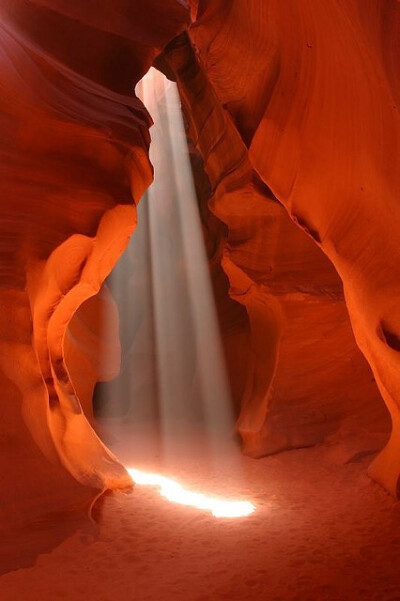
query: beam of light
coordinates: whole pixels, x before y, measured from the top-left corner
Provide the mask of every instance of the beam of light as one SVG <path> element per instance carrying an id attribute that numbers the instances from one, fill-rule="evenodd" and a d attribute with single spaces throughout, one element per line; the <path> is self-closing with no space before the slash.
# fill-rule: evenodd
<path id="1" fill-rule="evenodd" d="M 245 517 L 251 514 L 255 511 L 255 506 L 251 503 L 247 501 L 237 501 L 218 498 L 195 492 L 190 491 L 184 488 L 176 481 L 154 473 L 146 472 L 132 468 L 127 468 L 128 472 L 136 484 L 148 486 L 157 486 L 160 490 L 160 494 L 171 502 L 187 506 L 195 507 L 201 510 L 210 511 L 216 518 L 234 518 Z"/>
<path id="2" fill-rule="evenodd" d="M 198 420 L 203 423 L 210 449 L 215 458 L 218 439 L 231 437 L 234 430 L 234 420 L 215 305 L 188 149 L 180 101 L 176 84 L 169 81 L 158 71 L 151 69 L 141 82 L 139 94 L 154 120 L 151 135 L 150 157 L 155 171 L 154 182 L 147 192 L 152 281 L 153 285 L 153 300 L 161 426 L 163 433 L 165 455 L 170 454 L 168 448 L 176 435 L 180 419 Z"/>
<path id="3" fill-rule="evenodd" d="M 177 467 L 186 455 L 191 453 L 200 439 L 199 461 L 222 474 L 221 463 L 225 464 L 223 472 L 243 477 L 240 451 L 232 437 L 235 430 L 233 406 L 226 374 L 224 357 L 197 197 L 195 189 L 180 100 L 176 84 L 167 80 L 160 72 L 151 69 L 138 85 L 137 92 L 152 116 L 150 157 L 154 168 L 154 182 L 138 205 L 138 226 L 125 253 L 111 274 L 109 284 L 119 309 L 121 326 L 120 335 L 123 359 L 120 377 L 108 386 L 99 388 L 97 416 L 102 418 L 105 429 L 114 439 L 112 444 L 117 456 L 125 456 L 125 464 L 137 466 L 142 458 L 156 457 L 160 465 L 159 471 Z M 145 442 L 139 436 L 144 429 L 150 433 Z"/>

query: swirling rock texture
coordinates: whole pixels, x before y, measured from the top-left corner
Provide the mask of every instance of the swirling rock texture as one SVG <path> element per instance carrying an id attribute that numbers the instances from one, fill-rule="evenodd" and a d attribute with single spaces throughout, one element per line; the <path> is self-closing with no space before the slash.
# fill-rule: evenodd
<path id="1" fill-rule="evenodd" d="M 0 280 L 1 314 L 0 375 L 2 386 L 0 437 L 3 443 L 0 464 L 1 485 L 0 526 L 15 527 L 42 515 L 63 511 L 79 512 L 90 506 L 102 489 L 131 487 L 129 475 L 96 435 L 89 423 L 91 394 L 95 380 L 115 375 L 115 362 L 105 367 L 94 357 L 103 348 L 119 350 L 111 331 L 105 340 L 98 327 L 102 307 L 113 305 L 102 283 L 126 245 L 136 223 L 135 205 L 153 177 L 148 155 L 150 117 L 140 101 L 135 98 L 133 89 L 164 44 L 185 28 L 188 12 L 179 2 L 162 0 L 87 2 L 1 0 L 1 157 Z"/>
<path id="2" fill-rule="evenodd" d="M 371 474 L 395 495 L 400 469 L 400 416 L 398 276 L 400 252 L 397 247 L 399 176 L 399 3 L 394 0 L 267 0 L 201 0 L 190 4 L 192 27 L 166 49 L 160 61 L 178 81 L 193 143 L 201 157 L 212 193 L 209 205 L 218 223 L 206 216 L 211 251 L 215 257 L 214 270 L 235 399 L 242 404 L 238 425 L 247 452 L 255 456 L 322 441 L 347 415 L 363 413 L 375 404 L 377 392 L 368 366 L 356 347 L 347 316 L 348 309 L 356 340 L 368 361 L 393 420 L 392 439 L 371 468 Z M 12 526 L 48 512 L 86 509 L 103 489 L 130 487 L 130 478 L 90 427 L 92 390 L 95 380 L 111 378 L 119 366 L 99 361 L 99 347 L 118 357 L 118 343 L 110 332 L 105 340 L 99 328 L 102 308 L 114 306 L 103 283 L 127 243 L 136 223 L 135 205 L 153 178 L 148 156 L 150 118 L 133 93 L 134 87 L 165 46 L 187 27 L 189 12 L 184 0 L 86 0 L 1 0 L 1 122 L 2 195 L 0 265 L 0 377 L 2 384 L 0 523 Z"/>
<path id="3" fill-rule="evenodd" d="M 291 218 L 330 259 L 343 283 L 344 295 L 357 343 L 367 359 L 392 418 L 393 428 L 389 443 L 371 466 L 371 475 L 393 493 L 397 491 L 400 468 L 400 415 L 398 278 L 400 252 L 398 245 L 400 175 L 398 146 L 399 142 L 400 6 L 397 1 L 327 1 L 293 0 L 288 2 L 253 0 L 247 3 L 204 0 L 198 3 L 197 21 L 190 31 L 191 38 L 218 101 L 225 109 L 225 121 L 233 121 L 247 152 L 230 162 L 240 168 L 247 161 L 284 207 Z M 310 347 L 301 346 L 301 364 L 314 352 L 314 323 L 321 311 L 320 327 L 335 330 L 337 355 L 350 358 L 352 345 L 342 309 L 331 300 L 340 296 L 340 284 L 324 258 L 301 238 L 301 253 L 295 253 L 300 262 L 302 253 L 307 253 L 312 269 L 312 279 L 292 262 L 286 269 L 296 269 L 296 285 L 292 288 L 285 273 L 283 293 L 293 293 L 280 320 L 271 309 L 255 311 L 253 331 L 276 329 L 276 348 L 281 355 L 279 339 L 284 340 L 280 323 L 299 321 L 299 337 L 310 342 Z M 233 294 L 247 294 L 260 304 L 251 282 L 240 272 L 242 286 L 234 285 Z M 226 271 L 238 277 L 237 266 L 242 264 L 229 252 Z M 265 273 L 257 274 L 258 262 L 247 251 L 248 267 L 258 275 L 265 289 Z M 348 391 L 361 381 L 350 368 L 344 377 Z M 319 296 L 310 327 L 305 326 L 311 299 Z M 221 184 L 231 193 L 228 178 L 219 165 Z M 308 302 L 294 305 L 293 291 L 306 296 Z M 221 137 L 214 140 L 208 152 L 211 161 Z M 254 343 L 257 358 L 263 353 L 264 345 Z M 299 356 L 293 344 L 293 365 L 299 362 Z M 309 280 L 304 290 L 299 289 L 299 280 Z M 238 424 L 247 431 L 245 415 Z M 310 281 L 315 282 L 318 292 L 313 294 Z M 299 320 L 299 311 L 304 311 L 304 323 Z M 291 248 L 284 238 L 282 250 Z M 216 211 L 222 204 L 215 199 Z"/>
<path id="4" fill-rule="evenodd" d="M 227 302 L 222 277 L 217 290 L 218 304 L 222 305 L 222 329 L 230 347 L 236 348 L 236 353 L 227 354 L 234 396 L 241 399 L 238 429 L 243 440 L 245 453 L 260 456 L 287 449 L 316 444 L 335 430 L 348 417 L 365 413 L 376 407 L 377 391 L 366 362 L 357 348 L 353 337 L 344 302 L 341 281 L 331 264 L 309 235 L 291 221 L 283 207 L 255 172 L 250 162 L 246 146 L 228 114 L 222 107 L 204 71 L 198 64 L 186 34 L 168 46 L 164 54 L 164 60 L 177 79 L 193 142 L 201 153 L 211 189 L 210 209 L 225 226 L 226 235 L 220 230 L 210 234 L 220 242 L 216 253 L 229 280 L 231 297 L 246 308 L 249 322 Z M 349 381 L 356 377 L 359 386 L 350 388 Z M 247 373 L 246 383 L 233 375 Z"/>

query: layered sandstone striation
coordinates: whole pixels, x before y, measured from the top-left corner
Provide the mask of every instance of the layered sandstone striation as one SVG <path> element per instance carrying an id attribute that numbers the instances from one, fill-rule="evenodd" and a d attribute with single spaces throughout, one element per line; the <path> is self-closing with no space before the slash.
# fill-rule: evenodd
<path id="1" fill-rule="evenodd" d="M 203 0 L 199 3 L 196 23 L 191 29 L 190 36 L 220 104 L 226 109 L 227 118 L 232 119 L 248 152 L 250 165 L 268 186 L 296 224 L 314 240 L 334 265 L 343 283 L 345 299 L 357 343 L 367 359 L 392 418 L 393 430 L 389 443 L 371 466 L 371 475 L 396 494 L 400 471 L 400 411 L 398 286 L 400 258 L 398 239 L 400 216 L 398 202 L 400 190 L 399 146 L 400 134 L 399 103 L 400 81 L 399 60 L 400 4 L 394 0 L 363 2 L 359 0 L 317 3 L 306 0 L 294 0 L 289 2 L 253 0 L 247 3 Z M 347 390 L 359 386 L 359 379 L 349 370 L 347 378 Z M 351 343 L 343 339 L 337 351 L 346 354 Z M 324 283 L 314 271 L 319 286 Z"/>
<path id="2" fill-rule="evenodd" d="M 167 47 L 157 64 L 177 79 L 196 154 L 199 186 L 209 191 L 212 218 L 202 204 L 235 400 L 240 408 L 238 424 L 246 452 L 256 456 L 320 442 L 350 415 L 363 415 L 375 405 L 377 393 L 373 378 L 353 339 L 365 355 L 393 420 L 392 439 L 371 467 L 371 474 L 395 495 L 400 473 L 400 314 L 398 308 L 400 251 L 398 247 L 400 174 L 399 68 L 400 4 L 394 0 L 327 0 L 323 3 L 309 0 L 192 0 L 118 0 L 114 1 L 2 0 L 0 4 L 1 30 L 1 115 L 0 318 L 0 378 L 2 386 L 0 523 L 14 526 L 54 511 L 83 511 L 103 489 L 130 487 L 130 477 L 93 431 L 91 397 L 96 380 L 112 378 L 118 369 L 119 350 L 116 309 L 103 283 L 124 249 L 136 225 L 136 204 L 153 178 L 148 156 L 150 117 L 132 90 L 167 44 L 187 27 L 189 13 L 194 21 L 186 34 Z M 101 329 L 102 310 L 113 314 L 113 327 L 104 334 Z"/>
<path id="3" fill-rule="evenodd" d="M 188 11 L 176 1 L 128 2 L 86 2 L 2 0 L 1 5 L 1 146 L 0 287 L 1 306 L 0 377 L 2 382 L 1 459 L 1 525 L 20 525 L 48 512 L 85 509 L 105 487 L 120 488 L 132 485 L 127 472 L 97 437 L 84 412 L 90 414 L 92 388 L 97 378 L 108 378 L 116 373 L 115 360 L 105 367 L 98 358 L 105 347 L 118 358 L 118 344 L 109 332 L 106 340 L 100 329 L 101 306 L 110 306 L 111 302 L 102 284 L 125 247 L 136 224 L 136 204 L 153 177 L 148 155 L 150 117 L 133 92 L 135 83 L 142 77 L 163 45 L 184 28 Z"/>
<path id="4" fill-rule="evenodd" d="M 227 355 L 234 395 L 242 397 L 238 425 L 246 453 L 259 456 L 287 449 L 312 445 L 323 440 L 348 417 L 375 409 L 378 394 L 367 364 L 356 346 L 348 318 L 340 279 L 332 265 L 310 236 L 291 220 L 284 208 L 255 172 L 249 159 L 247 148 L 231 117 L 221 105 L 204 69 L 198 64 L 187 35 L 183 35 L 165 50 L 163 59 L 177 80 L 189 126 L 189 134 L 202 157 L 210 186 L 209 208 L 226 228 L 215 230 L 221 263 L 230 283 L 230 297 L 247 309 L 247 324 L 237 311 L 232 311 L 217 289 L 217 300 L 224 306 L 223 335 L 236 350 Z M 236 373 L 246 374 L 246 381 L 239 380 Z M 352 378 L 357 380 L 357 387 L 348 386 Z M 233 338 L 232 329 L 242 333 Z M 222 280 L 219 289 L 224 291 Z"/>

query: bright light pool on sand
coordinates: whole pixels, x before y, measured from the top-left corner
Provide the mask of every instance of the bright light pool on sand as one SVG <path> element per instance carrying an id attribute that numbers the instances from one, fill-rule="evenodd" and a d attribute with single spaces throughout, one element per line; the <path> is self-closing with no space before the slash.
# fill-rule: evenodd
<path id="1" fill-rule="evenodd" d="M 195 507 L 201 510 L 210 511 L 216 518 L 234 518 L 245 517 L 253 513 L 256 509 L 254 505 L 247 501 L 241 501 L 229 500 L 211 496 L 196 492 L 189 491 L 176 481 L 154 473 L 141 471 L 133 468 L 127 468 L 128 472 L 136 484 L 142 485 L 159 487 L 161 495 L 170 501 L 178 504 Z"/>

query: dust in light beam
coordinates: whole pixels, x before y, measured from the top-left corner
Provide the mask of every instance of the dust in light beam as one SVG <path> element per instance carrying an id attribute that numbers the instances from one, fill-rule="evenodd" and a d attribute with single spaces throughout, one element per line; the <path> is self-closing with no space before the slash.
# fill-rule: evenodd
<path id="1" fill-rule="evenodd" d="M 187 424 L 204 428 L 204 448 L 210 453 L 214 464 L 218 463 L 221 443 L 228 446 L 231 458 L 236 458 L 237 449 L 232 436 L 234 429 L 234 415 L 210 273 L 192 170 L 180 100 L 176 84 L 167 80 L 163 74 L 151 68 L 138 86 L 137 93 L 153 117 L 154 123 L 151 134 L 150 158 L 155 170 L 155 180 L 146 193 L 145 203 L 139 207 L 139 216 L 145 207 L 147 218 L 141 227 L 147 238 L 149 265 L 143 264 L 142 275 L 149 273 L 151 277 L 150 303 L 156 362 L 157 408 L 156 414 L 160 424 L 163 458 L 167 463 L 175 463 L 176 439 L 186 433 Z M 172 502 L 208 511 L 217 518 L 237 518 L 249 516 L 255 511 L 255 506 L 248 501 L 225 499 L 188 490 L 179 483 L 162 475 L 142 471 L 131 467 L 126 469 L 136 484 L 157 487 L 161 495 Z M 144 406 L 142 389 L 132 400 L 132 405 Z M 235 460 L 231 470 L 239 471 L 240 463 Z M 124 274 L 124 282 L 129 274 Z"/>

